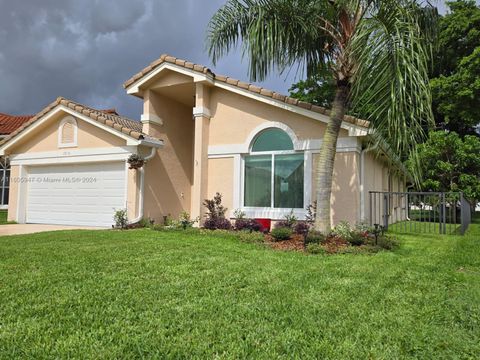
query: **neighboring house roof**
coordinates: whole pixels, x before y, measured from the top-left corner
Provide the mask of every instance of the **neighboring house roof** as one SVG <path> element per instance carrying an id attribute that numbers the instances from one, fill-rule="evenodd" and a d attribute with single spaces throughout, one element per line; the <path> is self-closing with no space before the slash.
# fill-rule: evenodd
<path id="1" fill-rule="evenodd" d="M 20 115 L 20 116 L 1 113 L 0 114 L 0 135 L 8 135 L 10 134 L 32 118 L 35 116 L 33 115 Z"/>
<path id="2" fill-rule="evenodd" d="M 278 93 L 267 89 L 232 78 L 222 75 L 217 75 L 208 68 L 202 65 L 196 64 L 166 54 L 162 54 L 160 58 L 153 62 L 124 83 L 124 88 L 127 88 L 136 82 L 149 74 L 164 63 L 170 63 L 202 74 L 211 76 L 213 80 L 225 83 L 251 92 L 257 94 L 285 103 L 289 105 L 295 106 L 321 114 L 328 116 L 330 115 L 330 110 L 324 107 L 319 106 L 290 97 Z M 348 115 L 344 115 L 344 121 L 361 127 L 368 128 L 370 124 L 369 121 L 364 120 Z"/>
<path id="3" fill-rule="evenodd" d="M 58 106 L 62 105 L 86 116 L 95 121 L 115 129 L 137 140 L 158 140 L 142 132 L 142 123 L 138 121 L 132 120 L 122 116 L 119 116 L 114 109 L 104 110 L 97 110 L 64 98 L 59 96 L 55 101 L 50 104 L 34 116 L 25 121 L 21 126 L 7 136 L 0 144 L 1 145 L 22 132 L 28 128 L 38 120 Z"/>

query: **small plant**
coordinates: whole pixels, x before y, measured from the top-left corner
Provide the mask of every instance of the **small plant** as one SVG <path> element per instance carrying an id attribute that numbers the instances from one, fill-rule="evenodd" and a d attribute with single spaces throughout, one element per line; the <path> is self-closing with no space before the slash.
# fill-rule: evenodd
<path id="1" fill-rule="evenodd" d="M 306 251 L 307 253 L 316 255 L 321 254 L 325 254 L 326 252 L 326 251 L 320 244 L 314 243 L 309 243 L 306 247 Z"/>
<path id="2" fill-rule="evenodd" d="M 384 234 L 377 239 L 377 246 L 383 249 L 388 250 L 393 250 L 399 247 L 399 243 L 397 239 L 393 237 Z"/>
<path id="3" fill-rule="evenodd" d="M 334 227 L 333 231 L 336 235 L 340 237 L 346 241 L 350 242 L 352 235 L 353 232 L 350 225 L 347 221 L 341 221 Z"/>
<path id="4" fill-rule="evenodd" d="M 294 214 L 292 209 L 290 213 L 286 215 L 285 215 L 284 219 L 277 222 L 274 227 L 277 228 L 288 228 L 293 229 L 294 225 L 296 224 L 298 220 L 296 216 Z"/>
<path id="5" fill-rule="evenodd" d="M 129 165 L 129 169 L 138 169 L 144 166 L 145 161 L 142 157 L 137 154 L 133 154 L 131 155 L 130 155 L 127 161 Z"/>
<path id="6" fill-rule="evenodd" d="M 143 218 L 139 221 L 138 225 L 143 228 L 152 227 L 154 225 L 155 221 L 154 219 L 147 218 Z"/>
<path id="7" fill-rule="evenodd" d="M 326 240 L 326 239 L 325 235 L 320 232 L 315 231 L 311 231 L 311 233 L 310 231 L 306 237 L 305 242 L 307 244 L 313 243 L 316 244 L 321 244 L 325 242 Z"/>
<path id="8" fill-rule="evenodd" d="M 198 217 L 197 219 L 191 219 L 189 213 L 185 211 L 184 211 L 179 215 L 179 219 L 178 222 L 180 226 L 183 230 L 187 230 L 185 229 L 190 228 L 198 221 Z"/>
<path id="9" fill-rule="evenodd" d="M 206 217 L 207 217 L 204 223 L 204 228 L 211 230 L 221 229 L 226 230 L 231 229 L 231 222 L 225 218 L 225 214 L 228 209 L 222 205 L 222 195 L 217 192 L 213 199 L 208 199 L 204 200 L 204 205 L 207 209 Z"/>
<path id="10" fill-rule="evenodd" d="M 280 227 L 273 229 L 271 232 L 271 236 L 277 241 L 287 240 L 291 238 L 292 234 L 292 230 L 290 228 L 286 227 Z"/>
<path id="11" fill-rule="evenodd" d="M 304 221 L 299 221 L 295 224 L 294 228 L 294 232 L 299 235 L 301 235 L 305 237 L 307 236 L 310 230 L 310 224 Z"/>
<path id="12" fill-rule="evenodd" d="M 126 228 L 128 224 L 127 209 L 118 209 L 120 210 L 115 210 L 113 218 L 115 222 L 115 227 L 117 228 L 124 229 Z"/>
<path id="13" fill-rule="evenodd" d="M 368 232 L 353 231 L 351 234 L 350 239 L 348 240 L 351 245 L 356 246 L 360 246 L 365 244 L 367 239 L 368 239 Z"/>
<path id="14" fill-rule="evenodd" d="M 237 220 L 241 220 L 246 218 L 246 213 L 239 209 L 236 209 L 233 214 L 236 221 Z"/>
<path id="15" fill-rule="evenodd" d="M 242 231 L 258 232 L 262 230 L 262 226 L 259 222 L 254 219 L 237 219 L 235 222 L 235 230 Z"/>
<path id="16" fill-rule="evenodd" d="M 317 206 L 317 202 L 315 201 L 314 203 L 309 205 L 306 209 L 307 212 L 305 217 L 305 221 L 310 224 L 312 225 L 315 223 Z"/>

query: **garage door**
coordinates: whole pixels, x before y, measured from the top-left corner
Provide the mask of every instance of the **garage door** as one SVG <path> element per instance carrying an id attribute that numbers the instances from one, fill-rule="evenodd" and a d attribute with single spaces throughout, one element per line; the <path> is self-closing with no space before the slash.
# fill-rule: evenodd
<path id="1" fill-rule="evenodd" d="M 59 165 L 35 167 L 29 167 L 28 172 L 26 219 L 27 223 L 97 226 L 110 227 L 113 223 L 113 217 L 114 209 L 120 209 L 125 207 L 125 166 L 123 162 L 112 163 L 65 165 Z"/>

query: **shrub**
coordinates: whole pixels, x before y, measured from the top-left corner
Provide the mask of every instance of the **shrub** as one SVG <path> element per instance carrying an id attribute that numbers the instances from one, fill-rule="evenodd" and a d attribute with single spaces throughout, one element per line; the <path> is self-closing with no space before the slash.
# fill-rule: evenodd
<path id="1" fill-rule="evenodd" d="M 208 218 L 204 223 L 204 228 L 210 230 L 218 230 L 216 229 L 223 230 L 230 230 L 232 226 L 230 220 L 229 220 L 225 218 Z"/>
<path id="2" fill-rule="evenodd" d="M 310 230 L 310 224 L 307 224 L 309 223 L 302 221 L 300 221 L 296 223 L 294 227 L 294 232 L 299 235 L 304 235 L 302 236 L 306 237 Z"/>
<path id="3" fill-rule="evenodd" d="M 353 231 L 350 236 L 349 243 L 354 246 L 360 246 L 365 244 L 368 237 L 368 233 L 365 232 L 365 233 L 358 231 Z"/>
<path id="4" fill-rule="evenodd" d="M 387 235 L 383 235 L 378 237 L 376 245 L 381 248 L 387 250 L 393 250 L 399 247 L 399 243 L 397 239 Z"/>
<path id="5" fill-rule="evenodd" d="M 242 231 L 238 231 L 236 234 L 239 240 L 243 242 L 250 243 L 263 243 L 264 241 L 264 236 L 263 234 L 258 232 Z"/>
<path id="6" fill-rule="evenodd" d="M 277 241 L 288 240 L 292 235 L 292 231 L 290 228 L 286 227 L 280 227 L 272 230 L 271 234 L 273 238 Z"/>
<path id="7" fill-rule="evenodd" d="M 191 219 L 189 213 L 185 211 L 183 211 L 180 215 L 178 220 L 179 226 L 185 230 L 192 227 L 194 223 L 195 223 L 199 220 L 197 219 Z"/>
<path id="8" fill-rule="evenodd" d="M 307 244 L 313 243 L 314 244 L 321 244 L 325 242 L 326 240 L 326 236 L 321 233 L 317 231 L 312 231 L 308 233 L 306 237 L 305 242 Z"/>
<path id="9" fill-rule="evenodd" d="M 120 210 L 115 210 L 113 218 L 114 218 L 115 223 L 115 227 L 118 228 L 124 229 L 126 228 L 128 224 L 127 209 L 118 209 Z"/>
<path id="10" fill-rule="evenodd" d="M 240 218 L 235 221 L 235 230 L 241 231 L 245 231 L 256 232 L 260 231 L 262 228 L 261 224 L 254 219 L 246 219 Z"/>
<path id="11" fill-rule="evenodd" d="M 154 225 L 155 221 L 154 219 L 146 218 L 142 218 L 138 223 L 139 227 L 147 228 L 145 227 L 152 227 Z"/>
<path id="12" fill-rule="evenodd" d="M 309 243 L 306 248 L 306 252 L 310 254 L 325 254 L 326 252 L 326 251 L 320 244 L 314 243 Z"/>
<path id="13" fill-rule="evenodd" d="M 225 214 L 228 209 L 221 204 L 222 200 L 222 195 L 217 192 L 213 199 L 209 200 L 209 199 L 204 200 L 204 205 L 207 209 L 206 219 L 204 224 L 204 228 L 211 230 L 222 229 L 227 230 L 231 229 L 231 222 L 225 218 Z"/>
<path id="14" fill-rule="evenodd" d="M 336 225 L 333 230 L 333 231 L 336 235 L 349 242 L 351 241 L 353 231 L 352 230 L 349 223 L 346 221 L 342 221 Z"/>

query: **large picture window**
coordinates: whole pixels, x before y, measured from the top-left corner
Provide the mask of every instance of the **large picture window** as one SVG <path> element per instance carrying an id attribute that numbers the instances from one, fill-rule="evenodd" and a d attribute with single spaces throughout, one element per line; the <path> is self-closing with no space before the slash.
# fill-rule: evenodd
<path id="1" fill-rule="evenodd" d="M 304 154 L 294 151 L 292 140 L 287 133 L 280 129 L 275 128 L 273 129 L 268 129 L 259 134 L 252 145 L 251 154 L 244 158 L 245 165 L 244 184 L 244 206 L 249 207 L 274 208 L 304 208 Z"/>

